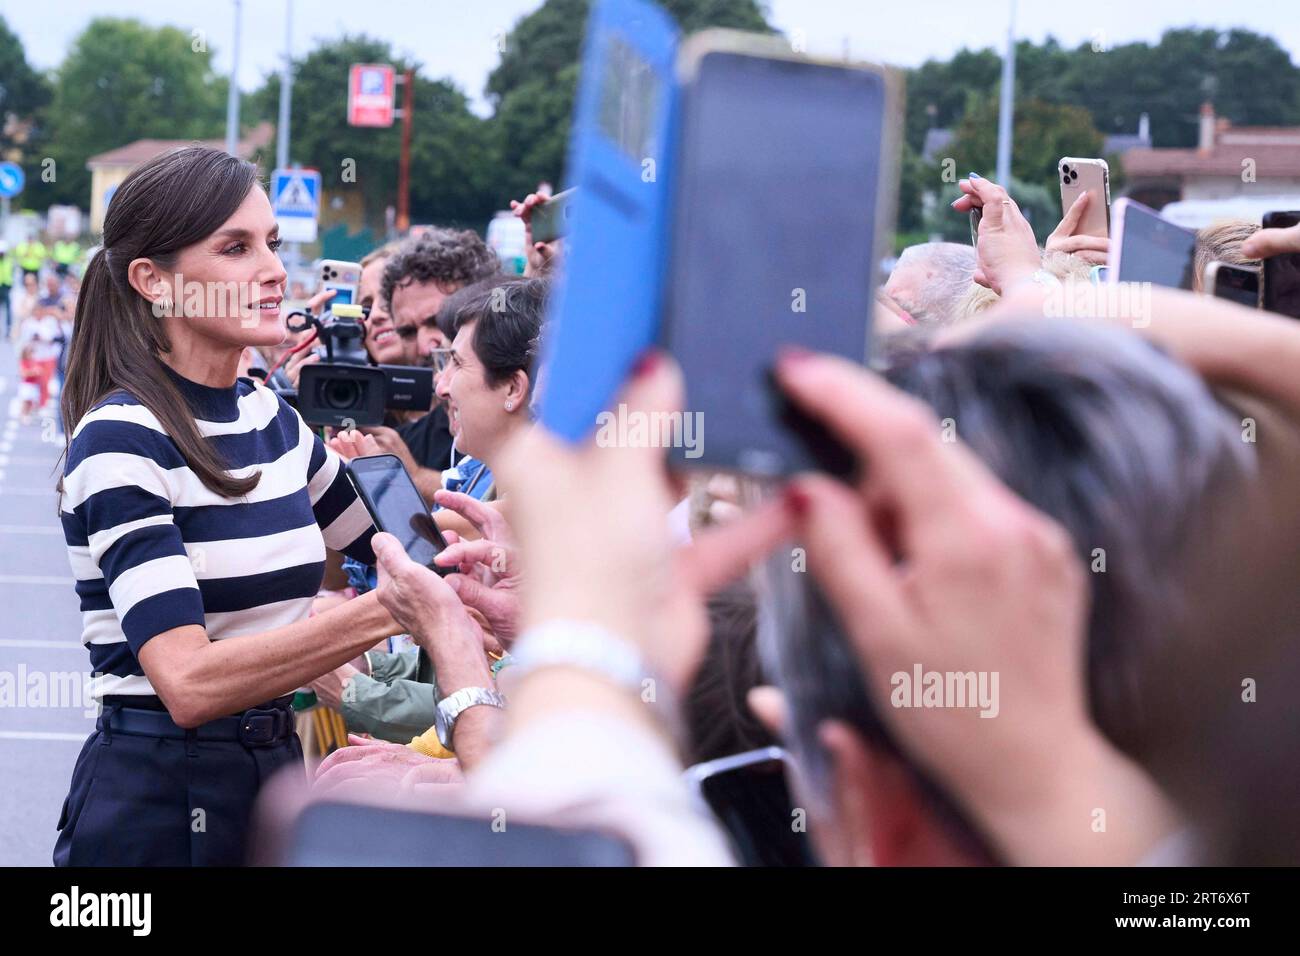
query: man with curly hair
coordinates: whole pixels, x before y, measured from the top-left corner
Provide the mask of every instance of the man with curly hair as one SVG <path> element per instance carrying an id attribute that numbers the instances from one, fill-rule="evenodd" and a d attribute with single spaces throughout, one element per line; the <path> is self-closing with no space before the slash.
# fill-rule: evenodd
<path id="1" fill-rule="evenodd" d="M 447 347 L 437 329 L 436 317 L 447 297 L 462 287 L 501 273 L 500 264 L 495 254 L 473 230 L 458 231 L 446 228 L 435 228 L 403 242 L 384 268 L 381 296 L 388 303 L 396 333 L 404 338 L 418 336 L 420 361 L 429 362 L 431 349 Z"/>
<path id="2" fill-rule="evenodd" d="M 435 320 L 447 297 L 464 286 L 500 273 L 500 264 L 495 254 L 474 231 L 434 228 L 403 241 L 385 265 L 379 298 L 386 303 L 393 322 L 391 333 L 406 342 L 418 342 L 418 362 L 436 366 L 436 358 L 448 345 Z M 426 500 L 432 503 L 433 492 L 442 487 L 442 471 L 450 467 L 451 434 L 445 410 L 438 405 L 428 414 L 395 430 L 384 427 L 363 429 L 374 437 L 383 451 L 400 457 Z"/>

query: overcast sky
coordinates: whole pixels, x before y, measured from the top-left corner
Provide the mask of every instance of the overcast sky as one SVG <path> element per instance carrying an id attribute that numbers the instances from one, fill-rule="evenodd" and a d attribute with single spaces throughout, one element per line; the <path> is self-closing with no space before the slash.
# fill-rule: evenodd
<path id="1" fill-rule="evenodd" d="M 486 76 L 498 60 L 496 37 L 541 4 L 541 0 L 294 0 L 293 49 L 298 56 L 321 40 L 359 31 L 390 41 L 397 51 L 423 62 L 426 75 L 450 77 L 470 98 L 477 113 L 487 114 L 483 93 Z M 946 59 L 960 48 L 1003 45 L 1011 0 L 768 0 L 769 21 L 789 35 L 801 30 L 809 52 L 839 55 L 846 47 L 856 57 L 912 67 L 930 58 Z M 1220 0 L 1018 0 L 1017 36 L 1040 40 L 1050 33 L 1067 46 L 1098 40 L 1104 44 L 1157 39 L 1164 29 L 1175 26 L 1244 27 L 1273 36 L 1300 63 L 1300 17 L 1295 0 L 1248 0 L 1231 4 Z M 58 65 L 73 38 L 94 16 L 129 14 L 147 22 L 204 31 L 219 71 L 230 71 L 235 0 L 0 0 L 0 11 L 24 43 L 29 61 L 41 69 Z M 246 90 L 259 86 L 267 73 L 277 68 L 284 49 L 286 0 L 244 0 L 239 83 Z"/>

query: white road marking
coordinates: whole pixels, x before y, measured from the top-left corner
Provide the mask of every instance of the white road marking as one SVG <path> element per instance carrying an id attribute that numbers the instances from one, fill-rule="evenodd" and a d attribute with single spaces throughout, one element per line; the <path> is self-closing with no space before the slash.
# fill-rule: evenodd
<path id="1" fill-rule="evenodd" d="M 52 732 L 26 731 L 0 731 L 0 739 L 21 740 L 67 741 L 84 743 L 87 737 L 87 733 Z"/>
<path id="2" fill-rule="evenodd" d="M 85 650 L 86 646 L 80 642 L 28 639 L 7 639 L 0 639 L 0 647 L 63 649 L 70 649 Z"/>
<path id="3" fill-rule="evenodd" d="M 57 585 L 61 586 L 74 585 L 77 581 L 72 577 L 25 575 L 12 575 L 0 574 L 0 585 L 7 584 L 30 585 Z"/>

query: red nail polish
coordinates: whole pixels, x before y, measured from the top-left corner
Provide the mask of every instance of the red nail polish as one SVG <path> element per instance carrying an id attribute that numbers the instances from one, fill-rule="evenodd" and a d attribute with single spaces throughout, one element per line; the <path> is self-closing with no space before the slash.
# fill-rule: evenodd
<path id="1" fill-rule="evenodd" d="M 796 485 L 789 485 L 784 489 L 783 496 L 785 508 L 793 517 L 801 518 L 807 515 L 810 505 L 810 501 L 805 490 Z"/>
<path id="2" fill-rule="evenodd" d="M 632 370 L 633 377 L 643 377 L 648 375 L 658 367 L 662 359 L 661 353 L 653 349 L 647 351 L 640 356 L 635 363 Z"/>

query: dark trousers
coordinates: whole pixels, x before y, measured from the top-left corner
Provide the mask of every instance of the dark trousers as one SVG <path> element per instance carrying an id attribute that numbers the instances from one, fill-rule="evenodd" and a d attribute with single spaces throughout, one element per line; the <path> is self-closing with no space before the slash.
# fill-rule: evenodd
<path id="1" fill-rule="evenodd" d="M 56 866 L 236 866 L 245 863 L 251 812 L 258 791 L 272 773 L 284 766 L 303 765 L 302 747 L 295 733 L 271 745 L 252 746 L 236 741 L 199 740 L 193 731 L 181 739 L 121 732 L 110 728 L 108 706 L 79 754 L 61 816 L 53 858 Z"/>

